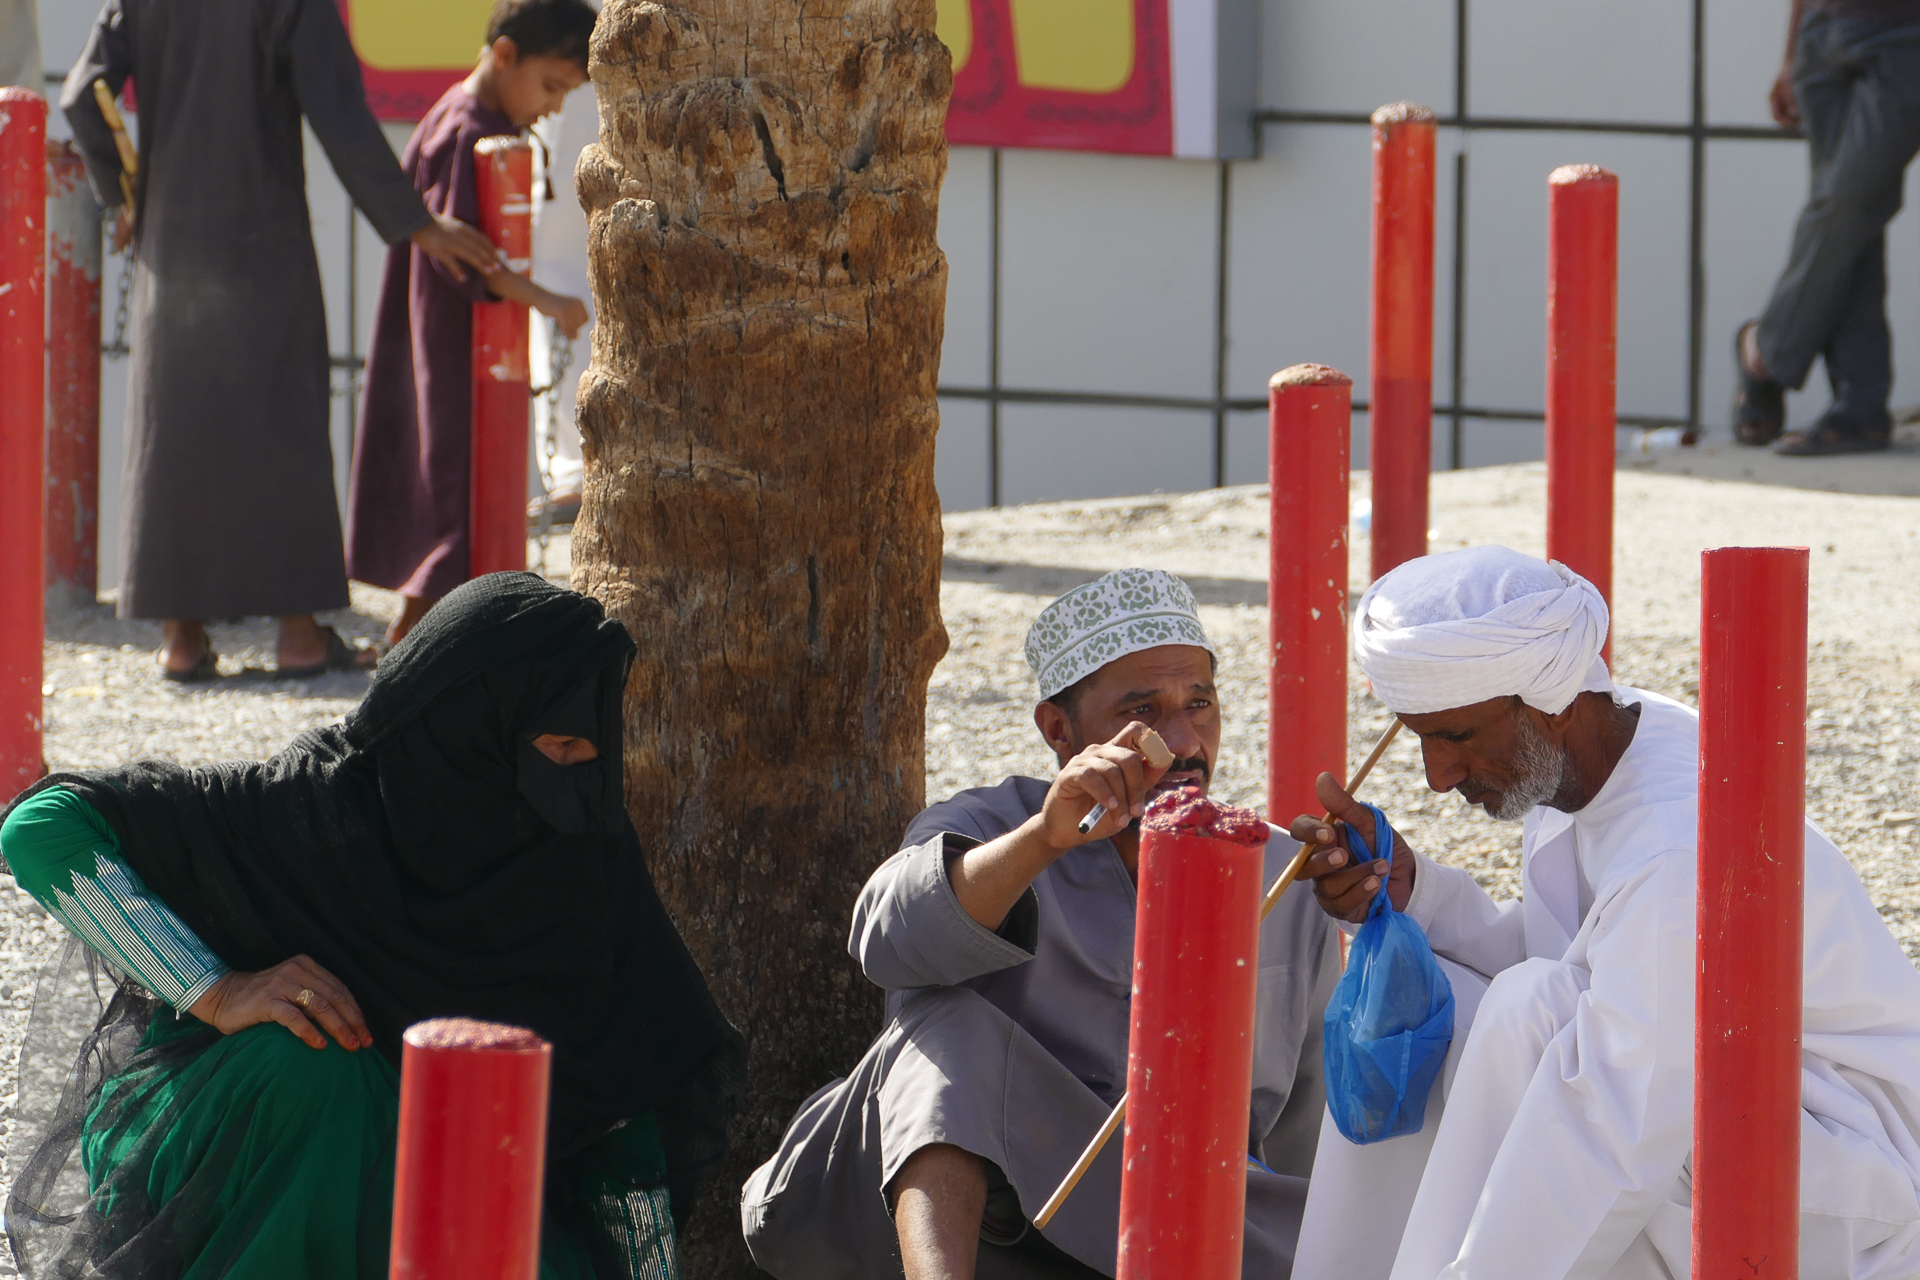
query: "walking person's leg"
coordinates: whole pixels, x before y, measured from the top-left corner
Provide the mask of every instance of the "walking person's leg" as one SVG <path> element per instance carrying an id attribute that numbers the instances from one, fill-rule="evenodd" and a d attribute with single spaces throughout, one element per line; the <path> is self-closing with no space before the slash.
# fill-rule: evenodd
<path id="1" fill-rule="evenodd" d="M 1814 197 L 1828 177 L 1854 79 L 1839 54 L 1831 19 L 1816 14 L 1803 24 L 1793 43 L 1792 96 L 1799 126 L 1807 133 L 1810 170 L 1809 201 L 1798 219 L 1787 263 L 1773 289 L 1762 317 L 1744 322 L 1735 334 L 1737 384 L 1733 408 L 1733 425 L 1736 442 L 1755 446 L 1773 443 L 1785 428 L 1785 391 L 1795 383 L 1774 333 L 1770 354 L 1763 355 L 1760 336 L 1765 317 L 1777 316 L 1776 329 L 1796 312 L 1790 297 L 1797 294 L 1810 268 L 1810 256 L 1820 244 L 1824 223 L 1814 216 Z"/>
<path id="2" fill-rule="evenodd" d="M 1884 232 L 1859 256 L 1850 288 L 1850 304 L 1832 340 L 1822 354 L 1833 396 L 1828 415 L 1851 429 L 1879 436 L 1890 435 L 1891 422 L 1888 409 L 1892 388 L 1892 340 L 1885 307 L 1887 286 Z"/>
<path id="3" fill-rule="evenodd" d="M 1803 385 L 1815 356 L 1836 348 L 1845 366 L 1836 372 L 1868 393 L 1891 376 L 1885 367 L 1876 368 L 1874 322 L 1860 318 L 1859 307 L 1881 308 L 1885 269 L 1862 260 L 1882 256 L 1884 226 L 1899 211 L 1904 168 L 1920 145 L 1920 28 L 1882 29 L 1858 20 L 1818 17 L 1808 23 L 1798 46 L 1795 83 L 1814 158 L 1809 200 L 1797 223 L 1790 258 L 1757 325 L 1743 336 L 1743 372 L 1791 389 Z M 1782 441 L 1782 452 L 1801 454 L 1846 451 L 1880 444 L 1847 421 L 1823 421 L 1817 428 Z"/>

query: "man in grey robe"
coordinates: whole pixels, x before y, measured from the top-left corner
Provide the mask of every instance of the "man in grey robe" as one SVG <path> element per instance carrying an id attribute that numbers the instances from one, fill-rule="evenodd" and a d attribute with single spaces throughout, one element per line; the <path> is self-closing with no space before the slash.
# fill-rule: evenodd
<path id="1" fill-rule="evenodd" d="M 215 674 L 203 618 L 279 616 L 281 670 L 306 674 L 356 661 L 312 613 L 349 603 L 328 433 L 330 368 L 322 289 L 306 204 L 302 117 L 310 125 L 356 205 L 388 244 L 408 237 L 456 271 L 493 265 L 492 245 L 477 230 L 431 214 L 405 175 L 365 101 L 359 66 L 333 0 L 108 0 L 60 98 L 99 201 L 110 210 L 123 206 L 121 160 L 92 86 L 101 79 L 115 96 L 133 79 L 139 108 L 137 184 L 130 216 L 134 253 L 119 613 L 169 621 L 161 665 L 175 679 Z"/>
<path id="2" fill-rule="evenodd" d="M 28 88 L 37 94 L 44 94 L 44 79 L 37 25 L 37 0 L 0 0 L 0 86 L 16 86 Z"/>
<path id="3" fill-rule="evenodd" d="M 805 1102 L 775 1156 L 751 1176 L 742 1193 L 743 1230 L 758 1265 L 781 1280 L 950 1280 L 1112 1276 L 1116 1263 L 1121 1141 L 1113 1140 L 1043 1232 L 1030 1223 L 1126 1089 L 1139 816 L 1153 793 L 1175 786 L 1207 787 L 1221 738 L 1212 651 L 1184 582 L 1159 571 L 1122 570 L 1069 592 L 1039 615 L 1026 642 L 1042 695 L 1034 720 L 1062 765 L 1052 784 L 1025 776 L 961 793 L 924 811 L 868 883 L 855 906 L 849 948 L 870 979 L 888 991 L 888 1024 L 852 1073 Z M 1319 1025 L 1340 964 L 1335 928 L 1306 893 L 1288 893 L 1262 927 L 1251 1117 L 1244 1274 L 1270 1280 L 1289 1276 L 1324 1099 Z M 1153 769 L 1135 745 L 1143 727 L 1153 727 L 1176 757 L 1165 771 Z M 1267 848 L 1265 878 L 1275 880 L 1299 845 L 1277 830 Z M 1097 803 L 1108 812 L 1085 836 L 1076 827 Z"/>

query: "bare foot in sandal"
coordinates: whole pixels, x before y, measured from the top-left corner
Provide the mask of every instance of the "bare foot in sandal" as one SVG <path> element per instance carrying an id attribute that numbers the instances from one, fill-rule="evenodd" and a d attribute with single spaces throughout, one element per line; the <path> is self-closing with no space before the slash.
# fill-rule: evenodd
<path id="1" fill-rule="evenodd" d="M 182 683 L 197 683 L 217 677 L 217 657 L 203 623 L 193 619 L 170 619 L 163 622 L 163 642 L 156 656 L 166 680 Z"/>
<path id="2" fill-rule="evenodd" d="M 312 614 L 282 616 L 276 655 L 277 668 L 282 675 L 297 677 L 320 674 L 329 670 L 372 670 L 378 662 L 378 654 L 374 649 L 348 647 L 331 628 L 322 627 Z"/>
<path id="3" fill-rule="evenodd" d="M 1733 403 L 1733 431 L 1737 442 L 1749 446 L 1763 446 L 1777 440 L 1785 426 L 1785 388 L 1768 375 L 1758 344 L 1758 321 L 1748 321 L 1735 334 L 1736 388 Z"/>

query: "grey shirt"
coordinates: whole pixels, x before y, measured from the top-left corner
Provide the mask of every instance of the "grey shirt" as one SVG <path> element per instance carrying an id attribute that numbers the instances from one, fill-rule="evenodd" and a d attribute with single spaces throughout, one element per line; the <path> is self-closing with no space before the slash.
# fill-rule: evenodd
<path id="1" fill-rule="evenodd" d="M 888 990 L 890 1018 L 910 990 L 938 986 L 966 986 L 1006 1014 L 1103 1100 L 1113 1103 L 1125 1091 L 1136 889 L 1113 843 L 1096 840 L 1066 852 L 1039 875 L 997 931 L 984 928 L 963 911 L 946 876 L 947 857 L 1011 831 L 1041 809 L 1049 784 L 1038 779 L 1014 776 L 998 786 L 965 791 L 924 811 L 907 830 L 902 848 L 874 872 L 855 905 L 848 949 L 871 980 Z M 1304 887 L 1289 892 L 1262 926 L 1250 1146 L 1277 1170 L 1304 1173 L 1310 1165 L 1322 1103 L 1319 1020 L 1340 965 L 1336 929 Z M 1266 850 L 1265 883 L 1273 883 L 1299 846 L 1276 828 Z M 1273 1133 L 1297 1093 L 1303 1124 Z"/>

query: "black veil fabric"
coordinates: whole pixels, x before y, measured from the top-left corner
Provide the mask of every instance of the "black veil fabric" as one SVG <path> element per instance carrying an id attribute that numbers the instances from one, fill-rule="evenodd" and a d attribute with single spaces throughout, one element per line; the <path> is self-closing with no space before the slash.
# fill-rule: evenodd
<path id="1" fill-rule="evenodd" d="M 429 1017 L 464 1016 L 530 1027 L 554 1044 L 549 1160 L 562 1161 L 630 1118 L 654 1111 L 666 1150 L 676 1218 L 684 1214 L 703 1175 L 724 1151 L 724 1130 L 744 1080 L 744 1041 L 720 1012 L 656 892 L 623 802 L 621 701 L 634 643 L 594 600 L 524 572 L 483 576 L 447 595 L 381 664 L 364 701 L 343 723 L 305 733 L 267 762 L 188 768 L 158 762 L 45 779 L 87 799 L 114 829 L 128 865 L 231 967 L 257 971 L 305 953 L 340 979 L 362 1007 L 378 1048 L 398 1067 L 404 1028 Z M 529 745 L 543 733 L 592 738 L 598 760 L 559 767 Z"/>

